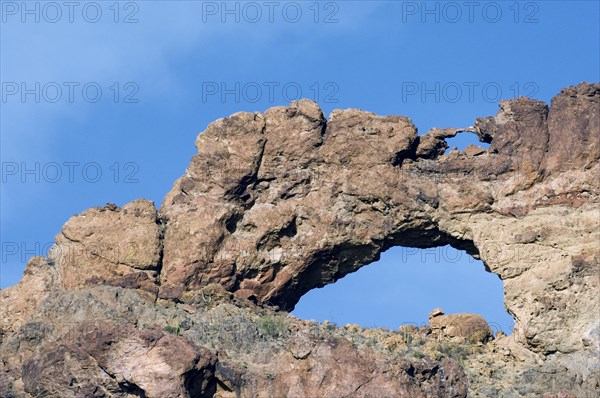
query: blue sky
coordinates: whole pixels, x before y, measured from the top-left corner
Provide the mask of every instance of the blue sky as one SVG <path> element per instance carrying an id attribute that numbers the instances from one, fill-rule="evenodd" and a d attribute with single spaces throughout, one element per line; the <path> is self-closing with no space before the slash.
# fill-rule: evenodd
<path id="1" fill-rule="evenodd" d="M 335 108 L 360 108 L 380 114 L 409 115 L 422 133 L 433 127 L 467 127 L 478 117 L 496 114 L 498 100 L 525 94 L 548 102 L 562 87 L 599 79 L 599 7 L 596 1 L 473 2 L 471 8 L 463 2 L 354 1 L 243 2 L 202 2 L 196 1 L 76 2 L 71 10 L 59 3 L 0 1 L 1 159 L 2 163 L 0 288 L 18 283 L 28 256 L 43 254 L 64 222 L 74 214 L 109 201 L 122 205 L 141 196 L 158 204 L 195 153 L 194 139 L 211 121 L 241 110 L 253 111 L 286 104 L 298 95 L 318 101 L 327 115 Z M 461 262 L 446 265 L 422 263 L 409 255 L 403 263 L 401 247 L 384 253 L 381 262 L 349 276 L 332 287 L 308 293 L 322 295 L 317 304 L 305 297 L 296 312 L 310 318 L 392 327 L 403 322 L 423 322 L 437 299 L 446 312 L 475 311 L 506 328 L 511 324 L 501 304 L 501 281 L 463 254 Z M 416 285 L 420 294 L 428 289 L 432 300 L 414 300 Z M 423 280 L 442 281 L 445 287 L 425 287 Z M 357 285 L 370 300 L 356 303 Z M 470 295 L 452 293 L 468 290 Z"/>

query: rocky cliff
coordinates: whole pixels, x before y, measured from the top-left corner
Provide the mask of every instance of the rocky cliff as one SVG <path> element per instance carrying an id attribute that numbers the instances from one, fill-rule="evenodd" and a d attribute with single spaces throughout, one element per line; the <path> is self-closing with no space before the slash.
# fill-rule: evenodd
<path id="1" fill-rule="evenodd" d="M 139 199 L 120 208 L 113 205 L 90 209 L 67 221 L 47 258 L 31 258 L 21 283 L 0 292 L 0 397 L 325 397 L 596 397 L 600 392 L 600 299 L 600 180 L 600 84 L 582 84 L 564 89 L 548 104 L 525 98 L 501 102 L 498 115 L 479 119 L 469 128 L 433 129 L 420 137 L 408 117 L 378 115 L 354 109 L 334 111 L 327 120 L 316 103 L 305 100 L 261 113 L 238 113 L 213 123 L 196 139 L 198 153 L 157 210 L 151 202 Z M 515 319 L 513 335 L 493 334 L 484 320 L 476 315 L 432 313 L 428 327 L 404 327 L 396 331 L 300 321 L 287 313 L 308 290 L 331 283 L 373 261 L 390 246 L 433 247 L 448 244 L 468 252 L 504 281 L 505 306 Z M 444 139 L 468 131 L 476 134 L 490 149 L 474 146 L 444 154 L 448 146 Z"/>

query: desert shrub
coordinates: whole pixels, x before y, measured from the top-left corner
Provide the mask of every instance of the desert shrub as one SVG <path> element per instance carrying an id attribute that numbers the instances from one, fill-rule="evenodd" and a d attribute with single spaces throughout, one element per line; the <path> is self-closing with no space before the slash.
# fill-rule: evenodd
<path id="1" fill-rule="evenodd" d="M 436 349 L 444 356 L 448 358 L 452 358 L 458 362 L 461 363 L 469 356 L 470 352 L 469 348 L 465 346 L 460 344 L 448 343 L 441 343 Z"/>
<path id="2" fill-rule="evenodd" d="M 264 337 L 268 337 L 275 338 L 284 336 L 289 332 L 288 328 L 287 323 L 285 319 L 281 317 L 269 315 L 265 315 L 260 317 L 257 322 L 258 334 Z"/>
<path id="3" fill-rule="evenodd" d="M 337 328 L 337 324 L 334 322 L 330 322 L 327 320 L 326 319 L 323 323 L 323 327 L 324 327 L 326 331 L 333 333 Z"/>
<path id="4" fill-rule="evenodd" d="M 168 325 L 164 327 L 164 330 L 169 333 L 174 334 L 178 336 L 181 334 L 181 329 L 179 325 L 176 326 Z"/>
<path id="5" fill-rule="evenodd" d="M 419 350 L 413 350 L 412 353 L 414 357 L 421 359 L 425 357 L 426 355 L 425 353 Z"/>

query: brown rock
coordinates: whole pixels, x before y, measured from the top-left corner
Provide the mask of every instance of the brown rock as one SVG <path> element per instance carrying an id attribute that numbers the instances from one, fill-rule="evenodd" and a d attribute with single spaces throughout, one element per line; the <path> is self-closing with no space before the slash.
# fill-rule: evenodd
<path id="1" fill-rule="evenodd" d="M 55 264 L 41 257 L 33 257 L 28 261 L 23 278 L 17 285 L 4 289 L 0 290 L 0 301 L 1 305 L 0 316 L 0 339 L 4 333 L 17 331 L 32 314 L 43 299 L 53 290 L 58 290 L 58 278 Z"/>
<path id="2" fill-rule="evenodd" d="M 64 307 L 91 300 L 75 292 L 113 292 L 118 296 L 138 289 L 158 293 L 161 300 L 144 303 L 154 309 L 148 320 L 165 312 L 178 317 L 200 314 L 174 308 L 181 301 L 210 306 L 212 302 L 197 293 L 215 283 L 238 297 L 223 316 L 251 305 L 246 299 L 290 311 L 305 292 L 332 282 L 377 259 L 383 250 L 396 245 L 425 248 L 449 244 L 483 260 L 487 269 L 504 280 L 505 306 L 516 320 L 514 334 L 492 341 L 463 361 L 472 384 L 472 396 L 499 396 L 517 384 L 520 396 L 538 396 L 548 391 L 539 387 L 549 383 L 582 396 L 597 396 L 600 313 L 598 269 L 600 262 L 600 184 L 596 175 L 600 175 L 600 84 L 583 83 L 563 90 L 549 105 L 525 97 L 501 102 L 497 116 L 478 119 L 472 128 L 434 129 L 420 138 L 408 117 L 380 116 L 354 109 L 334 111 L 327 121 L 317 105 L 305 100 L 261 113 L 239 113 L 212 123 L 196 140 L 198 152 L 162 204 L 158 215 L 151 202 L 139 200 L 120 208 L 112 205 L 88 210 L 67 222 L 49 259 L 33 263 L 21 284 L 0 293 L 2 347 L 9 354 L 0 363 L 1 394 L 28 389 L 32 395 L 84 395 L 139 394 L 138 387 L 165 396 L 184 394 L 186 372 L 194 372 L 205 355 L 177 339 L 134 331 L 131 344 L 113 336 L 103 327 L 93 339 L 112 342 L 114 349 L 88 343 L 74 344 L 49 340 L 38 353 L 26 320 L 58 312 L 60 318 L 82 320 L 61 307 L 46 308 L 44 304 L 62 296 Z M 310 351 L 294 349 L 283 354 L 251 355 L 252 366 L 245 369 L 237 358 L 229 368 L 219 361 L 222 394 L 236 393 L 235 388 L 248 396 L 352 394 L 356 396 L 394 396 L 400 393 L 416 396 L 465 396 L 463 377 L 453 363 L 442 373 L 443 363 L 403 364 L 384 370 L 392 359 L 371 348 L 358 352 L 343 339 L 318 339 L 311 336 Z M 430 328 L 443 338 L 479 342 L 489 341 L 492 332 L 483 319 L 470 313 L 432 316 Z M 473 148 L 444 155 L 447 138 L 469 130 L 491 146 L 486 152 Z M 159 383 L 153 383 L 131 362 L 130 349 L 167 369 L 151 369 Z M 171 357 L 170 345 L 189 354 L 179 360 Z M 114 317 L 132 323 L 132 310 L 124 310 Z M 272 364 L 273 377 L 257 373 L 263 364 Z M 35 295 L 22 303 L 6 303 L 30 294 Z M 250 331 L 239 338 L 251 341 L 255 328 Z M 22 362 L 27 364 L 22 379 L 17 375 Z M 303 370 L 286 368 L 294 359 Z M 69 377 L 73 369 L 81 369 L 77 380 Z M 155 337 L 165 344 L 149 349 Z M 398 336 L 385 336 L 385 341 L 398 343 Z M 5 379 L 17 381 L 9 391 Z M 226 340 L 234 332 L 216 334 Z"/>
<path id="3" fill-rule="evenodd" d="M 476 314 L 453 314 L 445 315 L 436 312 L 436 315 L 430 316 L 429 325 L 433 333 L 439 337 L 460 338 L 467 340 L 474 343 L 479 342 L 484 343 L 493 338 L 493 332 L 483 317 Z"/>
<path id="4" fill-rule="evenodd" d="M 198 348 L 184 339 L 164 332 L 136 329 L 130 325 L 121 326 L 107 323 L 87 322 L 74 329 L 58 343 L 50 343 L 24 364 L 23 379 L 26 391 L 34 396 L 124 396 L 130 394 L 149 397 L 192 397 L 209 396 L 215 389 L 213 374 L 216 358 L 208 350 Z"/>
<path id="5" fill-rule="evenodd" d="M 442 309 L 438 308 L 435 308 L 429 315 L 429 319 L 431 319 L 440 316 L 444 315 L 444 313 Z"/>
<path id="6" fill-rule="evenodd" d="M 487 151 L 483 148 L 475 145 L 469 144 L 462 152 L 468 156 L 477 156 L 482 154 L 486 152 Z"/>
<path id="7" fill-rule="evenodd" d="M 153 203 L 145 200 L 138 200 L 125 205 L 122 209 L 111 205 L 104 208 L 93 208 L 71 218 L 64 226 L 62 231 L 56 238 L 59 273 L 62 287 L 66 289 L 71 289 L 88 285 L 107 283 L 124 287 L 139 288 L 150 291 L 156 291 L 157 272 L 161 262 L 161 229 Z"/>
<path id="8" fill-rule="evenodd" d="M 424 139 L 417 140 L 416 129 L 406 117 L 383 117 L 356 110 L 335 111 L 327 122 L 314 103 L 304 101 L 287 108 L 276 108 L 262 115 L 240 113 L 214 123 L 198 139 L 199 152 L 185 174 L 195 180 L 183 191 L 178 181 L 160 209 L 168 221 L 161 291 L 163 297 L 173 297 L 216 281 L 244 297 L 252 297 L 290 310 L 306 291 L 334 281 L 377 258 L 380 252 L 391 245 L 426 247 L 451 244 L 483 259 L 490 270 L 505 279 L 507 308 L 517 317 L 517 328 L 527 325 L 527 333 L 518 335 L 531 349 L 568 352 L 582 347 L 581 340 L 599 321 L 581 301 L 563 320 L 564 311 L 543 311 L 538 298 L 544 285 L 564 280 L 570 271 L 569 253 L 596 252 L 594 222 L 584 220 L 597 220 L 598 183 L 594 176 L 599 164 L 586 162 L 588 169 L 573 168 L 568 179 L 540 172 L 544 163 L 553 156 L 567 156 L 547 144 L 563 125 L 548 124 L 548 116 L 569 107 L 568 115 L 586 115 L 578 134 L 591 141 L 596 135 L 597 115 L 590 104 L 598 105 L 600 97 L 594 85 L 585 84 L 561 92 L 550 109 L 542 102 L 522 98 L 503 102 L 498 116 L 478 120 L 474 129 L 435 129 L 427 136 L 435 142 L 464 130 L 476 132 L 483 141 L 491 142 L 490 150 L 477 156 L 440 156 Z M 511 238 L 533 228 L 544 228 L 547 233 L 528 249 Z M 578 289 L 573 286 L 549 293 L 556 303 L 563 303 Z M 565 323 L 582 334 L 565 336 L 551 325 Z M 537 202 L 543 195 L 554 198 L 571 195 L 578 200 Z M 173 203 L 172 198 L 185 192 L 187 202 Z M 568 234 L 580 236 L 576 241 L 567 239 Z M 519 276 L 513 277 L 516 263 L 520 269 Z M 217 172 L 226 176 L 215 181 Z M 568 222 L 561 214 L 569 214 Z"/>

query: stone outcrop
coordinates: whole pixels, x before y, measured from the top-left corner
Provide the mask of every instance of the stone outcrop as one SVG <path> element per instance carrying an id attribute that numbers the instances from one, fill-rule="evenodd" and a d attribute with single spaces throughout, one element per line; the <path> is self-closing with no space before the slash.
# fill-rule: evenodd
<path id="1" fill-rule="evenodd" d="M 484 318 L 476 314 L 461 313 L 446 315 L 438 309 L 429 314 L 429 324 L 433 334 L 439 338 L 458 338 L 467 340 L 473 342 L 479 342 L 484 343 L 494 338 L 492 330 Z"/>
<path id="2" fill-rule="evenodd" d="M 54 255 L 57 259 L 61 287 L 68 290 L 85 286 L 105 283 L 132 288 L 139 288 L 150 291 L 157 291 L 157 281 L 162 249 L 161 233 L 162 229 L 154 204 L 145 200 L 138 200 L 125 205 L 122 209 L 110 204 L 102 208 L 93 208 L 71 218 L 56 237 L 57 251 Z"/>
<path id="3" fill-rule="evenodd" d="M 215 389 L 213 376 L 216 358 L 209 350 L 199 348 L 187 341 L 166 332 L 147 329 L 138 329 L 129 324 L 123 325 L 101 323 L 88 321 L 78 325 L 57 342 L 45 345 L 44 350 L 36 352 L 23 364 L 22 375 L 25 390 L 34 396 L 55 396 L 66 397 L 71 395 L 88 397 L 95 396 L 128 396 L 125 394 L 159 397 L 187 397 L 210 396 Z"/>
<path id="4" fill-rule="evenodd" d="M 239 113 L 212 123 L 196 140 L 198 152 L 157 211 L 151 202 L 139 200 L 119 208 L 113 205 L 88 210 L 66 222 L 48 259 L 32 259 L 21 284 L 0 292 L 2 355 L 10 359 L 0 361 L 1 396 L 76 395 L 98 385 L 97 396 L 211 396 L 403 396 L 466 396 L 467 384 L 472 396 L 529 396 L 533 394 L 596 396 L 600 390 L 598 357 L 600 332 L 599 272 L 600 242 L 600 84 L 582 84 L 564 89 L 549 104 L 525 98 L 503 101 L 496 116 L 478 119 L 472 127 L 436 129 L 420 136 L 408 117 L 378 115 L 354 109 L 334 111 L 327 120 L 316 103 L 304 100 L 260 113 Z M 271 314 L 274 310 L 290 311 L 305 292 L 332 282 L 379 258 L 382 251 L 397 245 L 425 248 L 449 244 L 470 253 L 504 281 L 505 305 L 516 321 L 512 336 L 493 335 L 485 320 L 473 314 L 433 314 L 428 328 L 404 332 L 377 332 L 367 345 L 368 329 L 349 334 L 334 328 L 324 335 L 310 331 L 317 326 Z M 64 341 L 64 322 L 102 321 L 95 332 L 99 342 Z M 476 134 L 489 148 L 473 146 L 446 154 L 446 138 L 467 132 Z M 37 349 L 25 343 L 33 321 L 52 329 L 52 337 L 42 333 Z M 198 326 L 210 324 L 211 313 L 226 312 L 213 323 L 236 325 L 215 337 Z M 76 368 L 84 371 L 73 389 L 57 389 Z M 145 375 L 130 357 L 134 356 L 152 371 Z M 129 333 L 125 341 L 114 332 L 116 325 Z M 176 336 L 167 338 L 161 331 L 167 326 Z M 175 349 L 187 353 L 182 357 L 170 358 Z M 57 363 L 58 374 L 49 370 L 48 363 Z M 102 300 L 104 309 L 93 307 Z M 85 333 L 75 328 L 75 337 Z M 238 342 L 220 340 L 235 337 Z"/>

